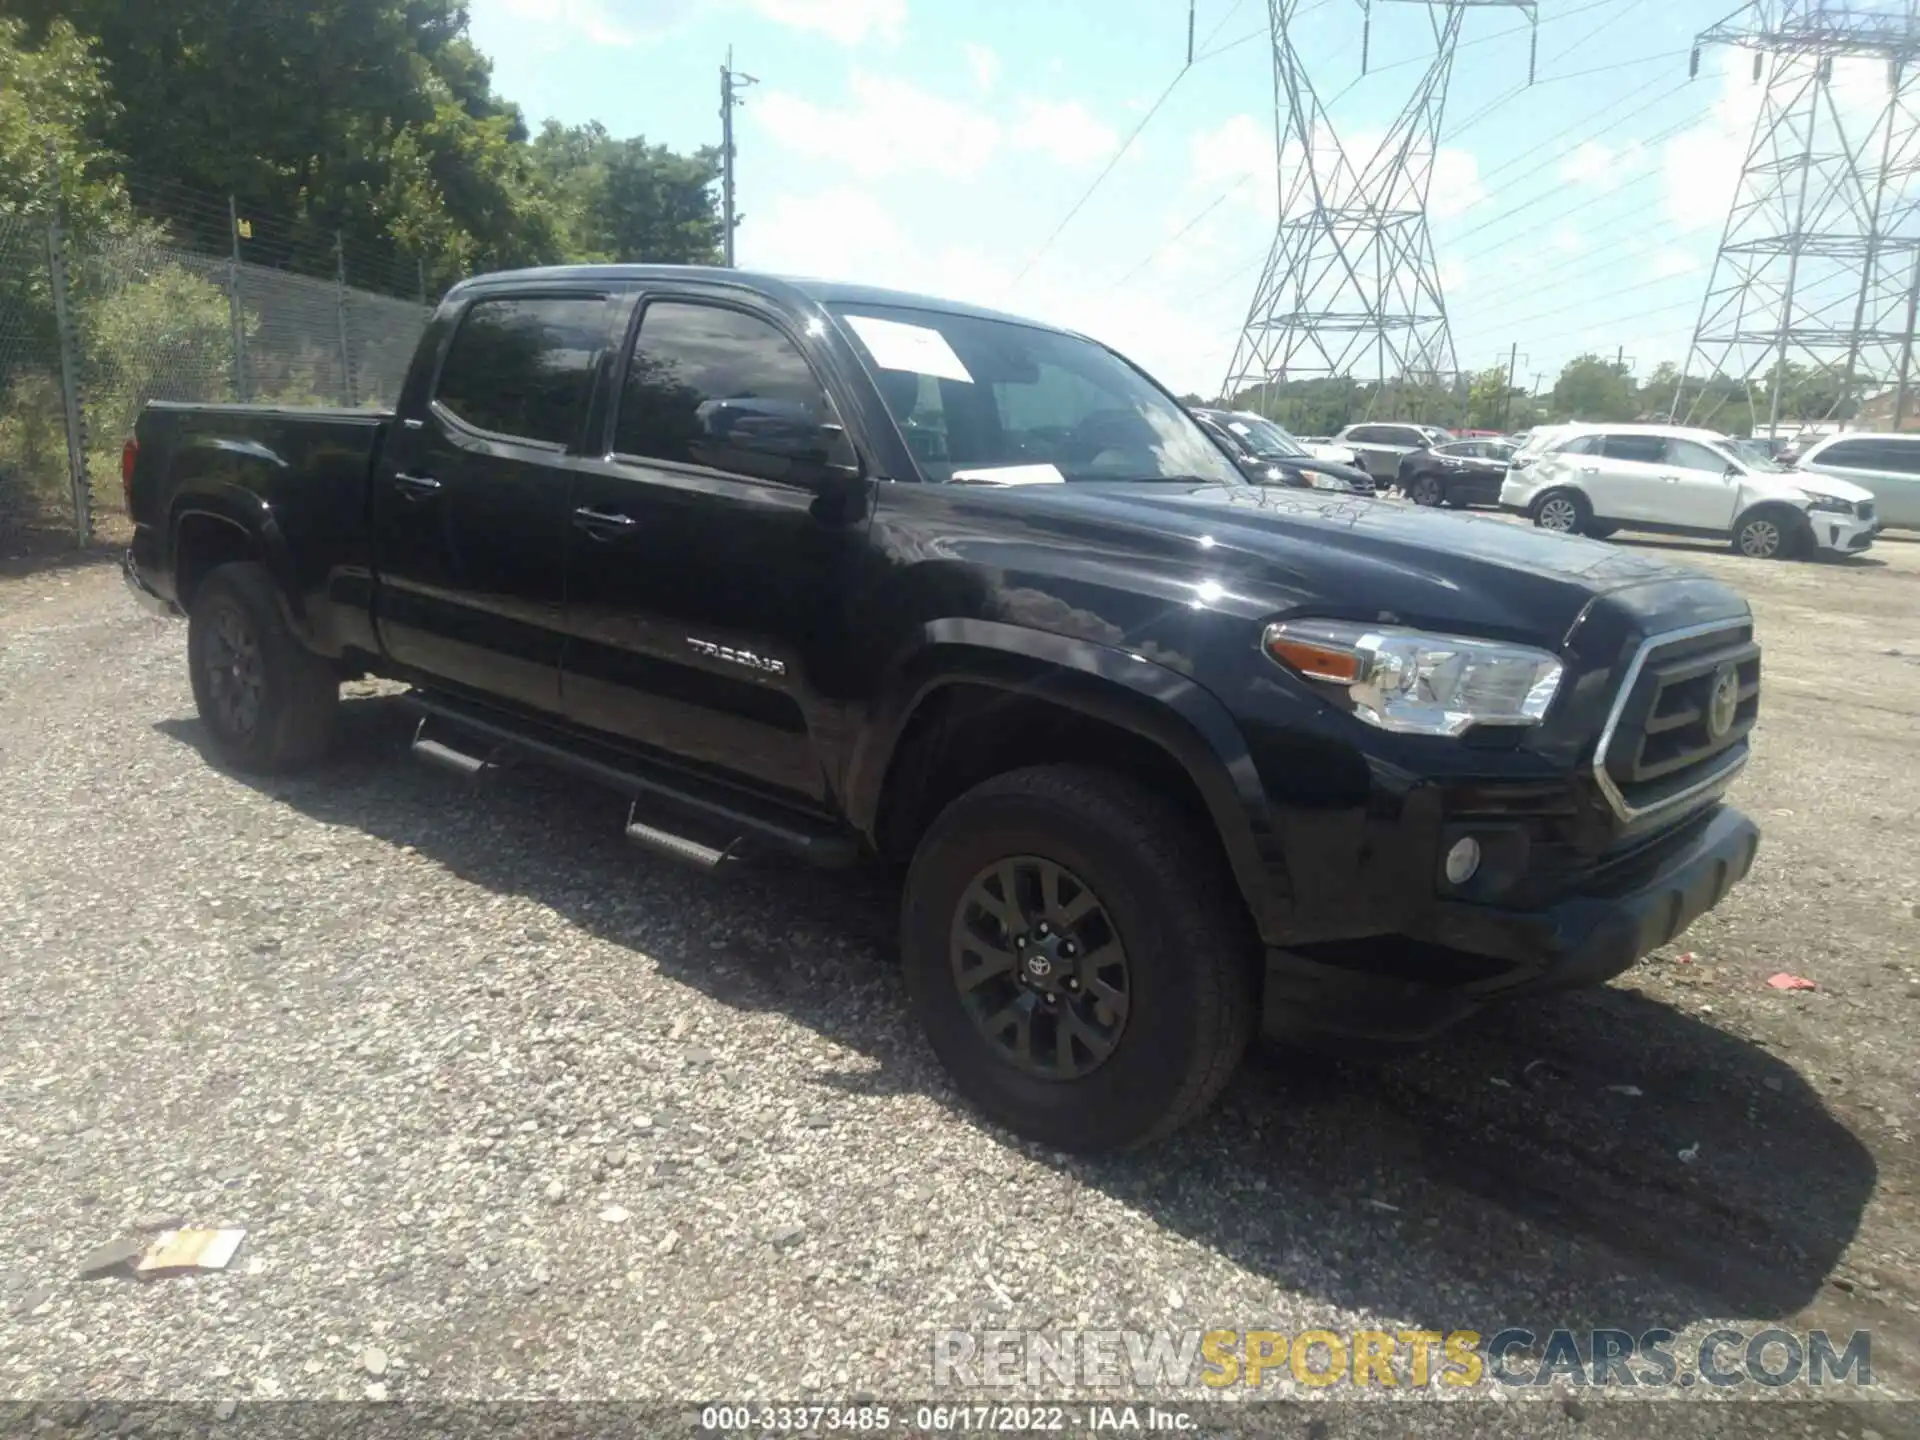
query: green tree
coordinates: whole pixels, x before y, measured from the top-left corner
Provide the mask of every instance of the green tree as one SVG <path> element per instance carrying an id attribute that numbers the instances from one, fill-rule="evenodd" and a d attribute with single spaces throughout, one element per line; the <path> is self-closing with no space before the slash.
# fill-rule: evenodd
<path id="1" fill-rule="evenodd" d="M 711 189 L 719 174 L 719 152 L 709 147 L 685 156 L 639 137 L 615 139 L 597 122 L 570 128 L 549 120 L 531 146 L 534 172 L 556 215 L 562 246 L 570 258 L 603 262 L 712 263 L 720 257 L 721 229 Z"/>
<path id="2" fill-rule="evenodd" d="M 1631 374 L 1623 364 L 1607 361 L 1593 354 L 1584 354 L 1568 362 L 1563 368 L 1552 392 L 1552 406 L 1555 414 L 1570 420 L 1617 422 L 1634 420 L 1639 412 L 1638 393 Z"/>
<path id="3" fill-rule="evenodd" d="M 1499 429 L 1509 422 L 1509 411 L 1516 392 L 1509 382 L 1506 367 L 1495 365 L 1475 374 L 1470 383 L 1467 424 L 1472 428 Z"/>

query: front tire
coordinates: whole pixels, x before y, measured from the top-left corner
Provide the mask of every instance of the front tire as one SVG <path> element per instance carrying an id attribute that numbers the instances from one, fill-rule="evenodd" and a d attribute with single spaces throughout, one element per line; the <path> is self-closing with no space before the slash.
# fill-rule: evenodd
<path id="1" fill-rule="evenodd" d="M 286 622 L 273 581 L 260 565 L 248 562 L 221 565 L 200 582 L 189 615 L 188 653 L 192 687 L 198 711 L 220 758 L 238 770 L 276 773 L 305 767 L 320 759 L 329 747 L 339 703 L 339 679 L 332 665 L 306 648 Z"/>
<path id="2" fill-rule="evenodd" d="M 1736 553 L 1751 559 L 1789 559 L 1801 550 L 1801 537 L 1786 516 L 1778 511 L 1763 510 L 1740 519 L 1730 539 Z"/>
<path id="3" fill-rule="evenodd" d="M 1132 1148 L 1166 1136 L 1209 1106 L 1237 1068 L 1251 1036 L 1255 1012 L 1256 945 L 1243 908 L 1209 836 L 1161 797 L 1105 771 L 1049 765 L 998 775 L 953 801 L 928 828 L 910 866 L 903 907 L 904 975 L 911 1002 L 935 1052 L 967 1099 L 997 1124 L 1056 1148 L 1091 1151 Z"/>

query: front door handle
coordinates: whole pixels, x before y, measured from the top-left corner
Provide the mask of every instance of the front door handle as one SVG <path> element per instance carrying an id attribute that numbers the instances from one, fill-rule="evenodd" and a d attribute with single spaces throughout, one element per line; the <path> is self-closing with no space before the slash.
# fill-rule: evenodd
<path id="1" fill-rule="evenodd" d="M 1580 467 L 1580 473 L 1585 474 L 1595 474 L 1599 473 L 1599 467 L 1595 466 L 1590 466 L 1586 467 Z"/>
<path id="2" fill-rule="evenodd" d="M 611 538 L 608 532 L 623 533 L 632 529 L 638 523 L 632 516 L 617 512 L 600 511 L 590 508 L 578 508 L 573 512 L 575 526 L 598 538 Z"/>
<path id="3" fill-rule="evenodd" d="M 1667 483 L 1679 483 L 1680 476 L 1673 474 L 1668 474 L 1660 477 L 1661 480 Z"/>
<path id="4" fill-rule="evenodd" d="M 402 472 L 397 472 L 393 478 L 394 485 L 410 500 L 423 500 L 429 498 L 440 491 L 442 483 L 433 477 Z"/>

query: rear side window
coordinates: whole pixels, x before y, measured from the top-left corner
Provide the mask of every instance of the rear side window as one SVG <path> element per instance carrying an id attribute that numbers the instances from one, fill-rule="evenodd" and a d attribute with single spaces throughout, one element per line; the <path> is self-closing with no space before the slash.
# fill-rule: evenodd
<path id="1" fill-rule="evenodd" d="M 632 457 L 698 465 L 760 479 L 779 480 L 789 471 L 792 455 L 818 447 L 820 426 L 833 422 L 833 411 L 826 392 L 793 342 L 769 321 L 740 311 L 699 303 L 660 300 L 647 306 L 627 375 L 616 427 L 615 451 Z M 841 436 L 839 459 L 851 460 L 851 448 Z"/>
<path id="2" fill-rule="evenodd" d="M 497 435 L 562 446 L 575 441 L 592 385 L 593 373 L 604 338 L 606 302 L 602 297 L 517 297 L 477 301 L 461 320 L 442 366 L 434 401 L 466 425 Z"/>
<path id="3" fill-rule="evenodd" d="M 1628 462 L 1659 463 L 1665 459 L 1667 442 L 1664 437 L 1643 435 L 1606 435 L 1603 440 L 1601 452 L 1606 458 Z"/>
<path id="4" fill-rule="evenodd" d="M 1839 441 L 1821 451 L 1816 458 L 1817 463 L 1838 466 L 1849 466 L 1867 469 L 1877 457 L 1871 453 L 1875 448 L 1870 441 Z"/>
<path id="5" fill-rule="evenodd" d="M 1862 440 L 1839 440 L 1812 458 L 1814 464 L 1909 474 L 1920 474 L 1920 440 Z"/>
<path id="6" fill-rule="evenodd" d="M 1587 434 L 1574 437 L 1562 444 L 1556 446 L 1549 443 L 1549 449 L 1561 454 L 1576 455 L 1596 455 L 1600 453 L 1602 437 L 1592 434 Z"/>
<path id="7" fill-rule="evenodd" d="M 1385 438 L 1382 427 L 1362 425 L 1348 431 L 1345 438 L 1350 442 L 1362 444 L 1388 443 Z"/>

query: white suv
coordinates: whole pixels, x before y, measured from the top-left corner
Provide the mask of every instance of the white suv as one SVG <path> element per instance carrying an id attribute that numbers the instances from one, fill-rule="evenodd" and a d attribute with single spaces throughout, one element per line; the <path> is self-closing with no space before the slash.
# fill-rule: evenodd
<path id="1" fill-rule="evenodd" d="M 1920 528 L 1920 434 L 1851 432 L 1818 437 L 1799 450 L 1796 468 L 1856 483 L 1874 494 L 1880 523 L 1893 527 Z"/>
<path id="2" fill-rule="evenodd" d="M 1529 465 L 1511 470 L 1500 495 L 1503 508 L 1528 514 L 1540 528 L 1604 537 L 1619 529 L 1726 537 L 1739 553 L 1756 558 L 1777 558 L 1817 549 L 1845 554 L 1865 551 L 1880 528 L 1872 493 L 1846 480 L 1787 469 L 1768 458 L 1762 447 L 1701 429 L 1650 425 L 1593 426 L 1559 434 Z"/>

